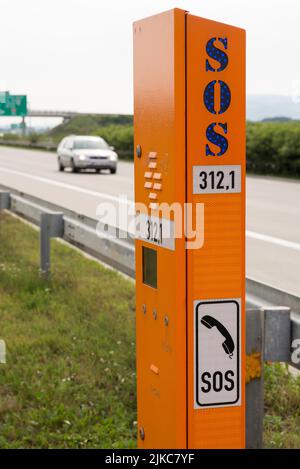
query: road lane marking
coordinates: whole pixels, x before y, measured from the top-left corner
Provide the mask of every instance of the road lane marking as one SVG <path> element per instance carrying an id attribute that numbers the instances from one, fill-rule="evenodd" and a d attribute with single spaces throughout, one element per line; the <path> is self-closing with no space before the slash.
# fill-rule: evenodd
<path id="1" fill-rule="evenodd" d="M 63 188 L 71 190 L 88 195 L 99 197 L 116 202 L 121 203 L 125 203 L 130 206 L 133 206 L 134 202 L 131 200 L 125 200 L 120 196 L 115 196 L 88 189 L 83 188 L 67 183 L 62 182 L 47 178 L 39 176 L 35 176 L 24 172 L 0 167 L 0 172 L 3 172 L 20 176 L 33 180 L 40 182 L 49 184 L 54 186 Z"/>
<path id="2" fill-rule="evenodd" d="M 67 183 L 61 182 L 51 179 L 39 176 L 35 176 L 24 172 L 0 167 L 0 172 L 17 175 L 40 182 L 49 184 L 54 186 L 63 188 L 71 190 L 88 195 L 90 195 L 120 203 L 125 203 L 129 206 L 132 207 L 134 203 L 132 200 L 125 200 L 120 197 L 107 194 L 88 189 L 83 188 Z M 300 251 L 300 244 L 295 242 L 290 241 L 256 232 L 247 230 L 245 235 L 250 238 L 265 242 Z"/>
<path id="3" fill-rule="evenodd" d="M 261 241 L 278 245 L 282 247 L 284 247 L 300 251 L 300 244 L 298 243 L 267 235 L 247 230 L 245 235 L 249 238 L 252 238 Z"/>

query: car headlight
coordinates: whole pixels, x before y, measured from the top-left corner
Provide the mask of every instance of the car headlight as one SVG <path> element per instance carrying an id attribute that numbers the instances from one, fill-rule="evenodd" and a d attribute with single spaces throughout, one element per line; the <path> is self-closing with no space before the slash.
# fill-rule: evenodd
<path id="1" fill-rule="evenodd" d="M 110 155 L 110 160 L 112 161 L 116 161 L 117 159 L 117 155 L 118 154 L 114 153 Z"/>
<path id="2" fill-rule="evenodd" d="M 86 156 L 82 154 L 80 155 L 79 156 L 79 160 L 85 160 L 86 158 Z"/>

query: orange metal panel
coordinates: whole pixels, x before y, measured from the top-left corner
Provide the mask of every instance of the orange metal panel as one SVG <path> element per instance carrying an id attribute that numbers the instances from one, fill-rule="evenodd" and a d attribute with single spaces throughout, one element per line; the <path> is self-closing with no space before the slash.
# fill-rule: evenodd
<path id="1" fill-rule="evenodd" d="M 159 15 L 134 23 L 134 104 L 135 146 L 141 145 L 141 158 L 135 157 L 135 201 L 146 203 L 145 215 L 151 209 L 157 212 L 160 203 L 191 203 L 195 220 L 196 203 L 204 203 L 204 245 L 194 250 L 185 250 L 185 237 L 176 238 L 173 250 L 144 239 L 136 239 L 136 305 L 138 414 L 139 448 L 243 448 L 245 439 L 245 393 L 244 389 L 245 329 L 245 80 L 244 50 L 246 37 L 241 29 L 188 15 L 184 11 L 176 9 Z M 237 311 L 241 311 L 241 326 L 236 329 L 241 338 L 240 370 L 241 394 L 233 405 L 205 408 L 195 405 L 195 375 L 196 371 L 195 334 L 195 302 L 215 301 L 220 299 L 237 305 Z M 196 192 L 193 174 L 195 167 L 219 168 L 233 166 L 241 169 L 240 188 L 234 191 Z M 152 287 L 143 283 L 147 270 L 143 269 L 145 248 L 151 249 L 152 262 L 157 262 L 157 274 Z M 212 123 L 224 125 L 217 129 L 227 139 L 228 145 L 220 156 L 207 155 L 206 146 L 210 138 L 210 153 L 216 153 L 222 149 L 220 142 L 212 133 L 208 137 L 207 130 Z M 208 67 L 206 46 L 210 38 L 219 42 L 219 38 L 226 38 L 216 54 L 217 60 L 210 57 Z M 212 80 L 216 80 L 215 93 L 215 109 L 204 103 L 204 91 Z M 231 103 L 226 97 L 227 90 L 220 92 L 222 80 L 231 89 Z M 219 65 L 224 48 L 229 59 L 223 68 Z M 180 225 L 184 232 L 184 217 Z M 166 216 L 174 220 L 172 213 Z"/>
<path id="2" fill-rule="evenodd" d="M 136 320 L 137 342 L 137 384 L 139 443 L 139 448 L 186 448 L 186 316 L 185 253 L 184 238 L 175 241 L 175 251 L 151 244 L 141 240 L 136 240 Z M 185 197 L 185 12 L 177 9 L 134 23 L 134 111 L 135 145 L 142 145 L 142 158 L 135 157 L 135 202 L 144 202 L 149 208 L 151 202 L 184 203 Z M 157 252 L 157 289 L 143 284 L 142 258 L 142 246 L 150 247 Z M 159 182 L 160 186 L 154 186 L 154 182 Z"/>
<path id="3" fill-rule="evenodd" d="M 187 251 L 188 321 L 188 448 L 243 448 L 245 444 L 245 391 L 244 387 L 245 337 L 245 51 L 245 32 L 238 28 L 189 15 L 187 19 L 187 200 L 193 204 L 204 203 L 204 246 L 200 249 Z M 195 408 L 195 353 L 194 340 L 195 336 L 194 301 L 229 299 L 241 298 L 241 383 L 242 392 L 240 406 L 212 408 Z M 193 188 L 193 176 L 192 167 L 198 165 L 202 166 L 241 165 L 241 193 L 215 193 L 195 194 Z M 215 95 L 216 109 L 208 109 L 204 102 L 204 91 L 209 83 L 214 80 L 221 80 L 227 84 L 231 92 L 231 101 L 229 107 L 223 113 L 218 113 L 222 108 L 217 85 Z M 220 126 L 218 132 L 228 139 L 228 150 L 221 156 L 206 155 L 206 144 L 210 143 L 210 151 L 216 155 L 221 147 L 207 141 L 206 131 L 211 123 L 227 123 L 227 134 L 223 133 Z M 228 55 L 228 64 L 221 70 L 221 62 L 208 56 L 206 46 L 209 40 L 214 38 L 217 48 Z M 226 48 L 217 38 L 226 38 Z"/>

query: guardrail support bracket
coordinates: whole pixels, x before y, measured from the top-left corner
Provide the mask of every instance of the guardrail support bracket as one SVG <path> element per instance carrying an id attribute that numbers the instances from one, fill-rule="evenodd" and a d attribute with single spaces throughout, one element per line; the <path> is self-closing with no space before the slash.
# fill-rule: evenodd
<path id="1" fill-rule="evenodd" d="M 9 209 L 10 209 L 10 192 L 6 191 L 0 191 L 0 210 Z"/>
<path id="2" fill-rule="evenodd" d="M 63 213 L 58 212 L 56 213 L 50 213 L 46 212 L 41 214 L 40 223 L 40 267 L 41 275 L 47 277 L 50 273 L 50 241 L 51 237 L 63 237 L 64 231 L 64 226 Z"/>
<path id="3" fill-rule="evenodd" d="M 264 360 L 274 362 L 289 362 L 291 357 L 291 329 L 290 308 L 286 307 L 271 307 L 269 308 L 264 308 Z"/>

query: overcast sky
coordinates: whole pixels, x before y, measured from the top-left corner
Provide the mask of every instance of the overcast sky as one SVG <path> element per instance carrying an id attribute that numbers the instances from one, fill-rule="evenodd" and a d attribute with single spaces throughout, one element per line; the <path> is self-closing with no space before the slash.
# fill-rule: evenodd
<path id="1" fill-rule="evenodd" d="M 175 1 L 165 0 L 0 0 L 0 13 L 1 17 L 0 36 L 1 62 L 0 89 L 6 89 L 14 93 L 27 94 L 31 109 L 54 109 L 99 112 L 131 113 L 133 108 L 132 75 L 132 21 L 175 7 L 183 8 L 197 15 L 243 27 L 247 30 L 247 94 L 281 94 L 285 95 L 300 94 L 300 38 L 299 34 L 300 18 L 300 0 L 179 0 Z"/>

